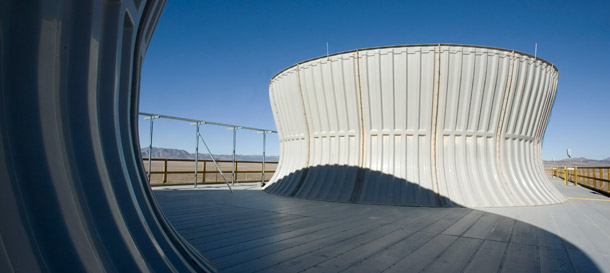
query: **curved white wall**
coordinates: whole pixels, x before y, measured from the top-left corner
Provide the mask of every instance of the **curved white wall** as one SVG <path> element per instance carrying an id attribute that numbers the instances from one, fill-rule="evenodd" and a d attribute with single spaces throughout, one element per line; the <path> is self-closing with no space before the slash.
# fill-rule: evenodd
<path id="1" fill-rule="evenodd" d="M 564 202 L 565 198 L 551 186 L 544 175 L 541 157 L 541 143 L 556 92 L 558 72 L 551 64 L 523 53 L 493 48 L 453 45 L 423 45 L 390 47 L 358 50 L 315 59 L 298 64 L 279 73 L 270 81 L 270 97 L 280 140 L 280 164 L 266 191 L 282 195 L 321 200 L 366 203 L 410 205 L 479 207 L 537 205 Z"/>

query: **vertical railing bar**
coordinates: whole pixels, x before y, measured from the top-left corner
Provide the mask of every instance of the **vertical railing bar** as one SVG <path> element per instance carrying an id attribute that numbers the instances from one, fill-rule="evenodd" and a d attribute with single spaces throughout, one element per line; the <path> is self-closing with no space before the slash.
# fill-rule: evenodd
<path id="1" fill-rule="evenodd" d="M 591 169 L 593 177 L 593 188 L 597 189 L 597 176 L 596 171 L 595 169 Z"/>
<path id="2" fill-rule="evenodd" d="M 598 172 L 599 172 L 599 178 L 602 179 L 603 179 L 603 170 L 601 167 Z M 604 182 L 600 180 L 600 183 L 599 190 L 602 190 L 603 188 Z"/>
<path id="3" fill-rule="evenodd" d="M 153 123 L 154 118 L 152 116 L 150 119 L 150 128 L 149 133 L 150 131 L 149 140 L 149 153 L 148 164 L 148 174 L 149 184 L 151 180 L 152 156 L 152 147 L 153 133 L 154 121 Z"/>
<path id="4" fill-rule="evenodd" d="M 236 167 L 235 163 L 236 159 L 236 134 L 237 128 L 235 127 L 232 128 L 233 132 L 233 144 L 232 163 L 232 178 L 231 185 L 234 186 L 235 180 L 235 175 Z"/>
<path id="5" fill-rule="evenodd" d="M 153 120 L 160 117 L 157 115 L 151 115 L 147 117 L 145 117 L 145 120 L 148 119 L 150 120 L 149 137 L 149 146 L 148 165 L 148 172 L 147 174 L 149 182 L 150 183 L 151 178 L 152 158 L 152 150 L 153 130 L 154 124 Z"/>
<path id="6" fill-rule="evenodd" d="M 263 134 L 263 149 L 262 168 L 262 182 L 261 186 L 264 186 L 266 181 L 265 179 L 266 157 L 266 137 L 267 131 L 264 131 Z"/>
<path id="7" fill-rule="evenodd" d="M 199 143 L 199 129 L 200 123 L 198 122 L 195 123 L 196 129 L 196 140 L 195 159 L 195 164 L 194 183 L 194 188 L 197 188 L 198 176 L 198 157 L 199 151 L 198 153 Z"/>
<path id="8" fill-rule="evenodd" d="M 205 160 L 202 161 L 203 167 L 202 182 L 202 184 L 205 184 L 206 177 L 207 171 L 206 169 L 207 161 Z"/>
<path id="9" fill-rule="evenodd" d="M 164 159 L 163 174 L 163 183 L 167 183 L 167 176 L 168 162 L 167 158 Z"/>
<path id="10" fill-rule="evenodd" d="M 234 163 L 234 170 L 235 170 L 234 172 L 235 182 L 238 182 L 239 183 L 237 176 L 238 167 L 238 163 L 240 162 L 236 161 Z"/>

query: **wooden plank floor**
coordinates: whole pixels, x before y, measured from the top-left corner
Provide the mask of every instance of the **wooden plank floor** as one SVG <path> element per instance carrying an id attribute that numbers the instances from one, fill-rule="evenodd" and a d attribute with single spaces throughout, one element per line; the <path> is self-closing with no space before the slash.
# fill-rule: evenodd
<path id="1" fill-rule="evenodd" d="M 610 202 L 601 201 L 610 199 L 580 187 L 564 186 L 556 180 L 551 180 L 566 196 L 599 200 L 572 199 L 560 205 L 534 207 L 481 209 L 405 207 L 323 202 L 276 196 L 258 190 L 253 186 L 243 186 L 231 193 L 218 185 L 194 190 L 188 187 L 155 188 L 154 193 L 166 216 L 178 231 L 222 272 L 487 272 L 610 272 Z"/>

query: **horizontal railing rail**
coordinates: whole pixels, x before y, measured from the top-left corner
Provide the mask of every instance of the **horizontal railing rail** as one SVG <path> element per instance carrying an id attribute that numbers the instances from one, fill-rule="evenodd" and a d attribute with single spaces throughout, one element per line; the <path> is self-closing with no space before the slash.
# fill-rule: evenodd
<path id="1" fill-rule="evenodd" d="M 237 161 L 233 164 L 233 160 L 216 160 L 220 167 L 220 171 L 215 167 L 212 160 L 197 160 L 197 183 L 212 184 L 225 183 L 219 175 L 223 173 L 230 173 L 234 171 L 236 183 L 251 182 L 267 182 L 274 173 L 278 163 L 273 161 L 255 161 L 243 160 Z M 146 165 L 151 166 L 150 172 L 151 176 L 150 181 L 151 185 L 168 184 L 194 184 L 195 168 L 195 159 L 151 158 L 151 163 L 158 162 L 162 164 L 144 164 L 147 172 L 149 171 Z M 148 158 L 143 158 L 143 162 L 148 163 Z M 265 177 L 263 181 L 263 169 Z"/>
<path id="2" fill-rule="evenodd" d="M 610 194 L 610 166 L 579 167 L 578 166 L 570 167 L 564 166 L 566 167 L 551 167 L 551 176 L 564 179 L 565 186 L 569 182 L 573 182 L 575 186 L 580 185 L 604 193 Z"/>

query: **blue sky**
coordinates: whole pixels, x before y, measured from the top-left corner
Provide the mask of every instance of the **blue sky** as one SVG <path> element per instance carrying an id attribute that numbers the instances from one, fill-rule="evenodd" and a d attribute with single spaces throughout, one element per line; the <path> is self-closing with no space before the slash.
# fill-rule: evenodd
<path id="1" fill-rule="evenodd" d="M 543 159 L 565 158 L 566 148 L 571 148 L 573 156 L 600 159 L 610 156 L 610 1 L 497 1 L 244 1 L 210 1 L 168 0 L 145 59 L 142 74 L 140 111 L 151 112 L 265 128 L 276 129 L 268 99 L 268 82 L 275 73 L 300 61 L 326 54 L 326 41 L 332 53 L 360 48 L 390 45 L 432 43 L 451 43 L 481 45 L 513 49 L 534 54 L 534 44 L 538 42 L 538 55 L 559 68 L 558 93 L 546 133 L 543 148 Z M 153 146 L 194 150 L 194 128 L 183 122 L 156 119 Z M 214 153 L 227 154 L 231 152 L 232 134 L 228 129 L 203 126 L 204 134 Z M 253 132 L 239 131 L 237 153 L 244 154 L 262 153 L 262 136 Z M 148 122 L 140 119 L 141 146 L 148 146 Z M 277 154 L 279 149 L 277 136 L 271 134 L 268 139 L 268 154 Z"/>

